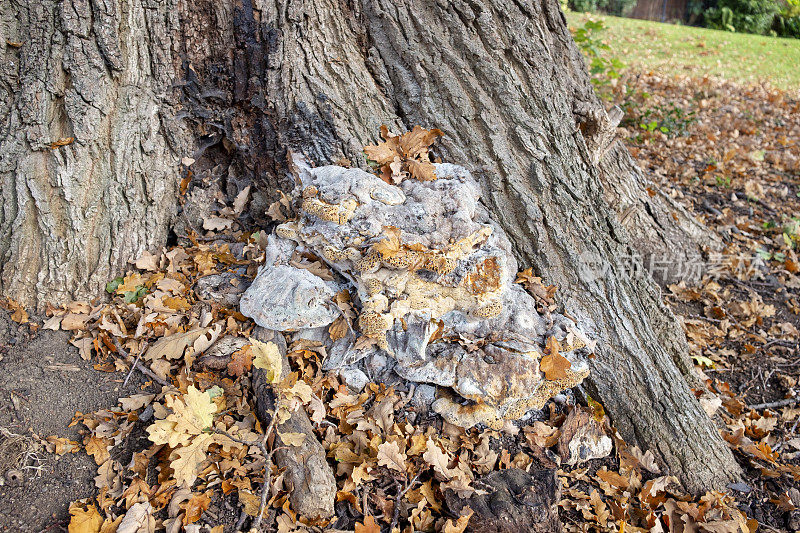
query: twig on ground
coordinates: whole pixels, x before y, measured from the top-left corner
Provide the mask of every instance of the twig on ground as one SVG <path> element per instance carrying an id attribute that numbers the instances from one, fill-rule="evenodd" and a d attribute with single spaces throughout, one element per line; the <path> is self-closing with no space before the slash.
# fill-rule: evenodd
<path id="1" fill-rule="evenodd" d="M 396 481 L 398 489 L 398 493 L 395 500 L 395 503 L 392 522 L 390 528 L 392 532 L 397 525 L 399 521 L 400 507 L 400 503 L 404 495 L 415 485 L 417 481 L 420 476 L 421 472 L 420 472 L 409 482 L 407 483 L 405 488 L 401 491 L 399 490 L 400 488 L 399 482 Z"/>
<path id="2" fill-rule="evenodd" d="M 240 532 L 244 522 L 247 516 L 246 511 L 242 510 L 237 521 L 235 528 L 236 533 Z"/>
<path id="3" fill-rule="evenodd" d="M 271 482 L 272 455 L 278 448 L 269 451 L 267 447 L 267 442 L 275 427 L 277 418 L 273 412 L 269 426 L 267 428 L 261 441 L 246 441 L 233 436 L 226 431 L 215 428 L 213 431 L 226 437 L 238 443 L 249 446 L 255 446 L 259 448 L 264 456 L 265 460 L 265 470 L 261 490 L 259 510 L 258 514 L 250 531 L 259 532 L 264 512 L 266 508 Z"/>
<path id="4" fill-rule="evenodd" d="M 134 362 L 131 366 L 131 368 L 125 379 L 123 383 L 123 387 L 125 387 L 133 373 L 134 369 L 136 369 L 136 365 L 139 364 L 140 359 L 147 349 L 149 342 L 144 342 Z"/>
<path id="5" fill-rule="evenodd" d="M 112 336 L 112 340 L 118 352 L 122 355 L 132 364 L 132 368 L 135 368 L 163 386 L 170 386 L 170 384 L 129 354 L 121 345 L 119 341 L 116 337 Z"/>
<path id="6" fill-rule="evenodd" d="M 746 406 L 750 409 L 758 410 L 763 409 L 782 407 L 786 406 L 791 405 L 800 401 L 800 397 L 794 397 L 777 401 L 751 405 Z"/>

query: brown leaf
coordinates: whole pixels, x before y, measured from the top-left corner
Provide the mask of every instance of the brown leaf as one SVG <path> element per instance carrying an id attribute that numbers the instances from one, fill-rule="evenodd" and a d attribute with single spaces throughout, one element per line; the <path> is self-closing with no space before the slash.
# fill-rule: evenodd
<path id="1" fill-rule="evenodd" d="M 435 166 L 431 163 L 426 161 L 408 160 L 406 163 L 406 167 L 413 178 L 422 181 L 432 181 L 437 179 L 435 171 Z"/>
<path id="2" fill-rule="evenodd" d="M 236 377 L 240 377 L 252 369 L 252 354 L 250 346 L 246 346 L 239 350 L 238 350 L 232 354 L 231 359 L 227 366 L 228 373 Z"/>
<path id="3" fill-rule="evenodd" d="M 378 446 L 378 452 L 377 457 L 379 466 L 385 466 L 399 472 L 405 472 L 406 469 L 405 464 L 407 458 L 405 454 L 401 452 L 397 442 L 392 441 L 383 443 Z"/>
<path id="4" fill-rule="evenodd" d="M 427 153 L 429 148 L 437 138 L 443 135 L 442 131 L 438 129 L 434 129 L 428 130 L 417 125 L 411 131 L 400 136 L 399 141 L 399 145 L 403 155 L 408 159 L 418 158 L 421 154 L 427 160 Z"/>
<path id="5" fill-rule="evenodd" d="M 349 329 L 348 324 L 344 316 L 340 316 L 328 327 L 328 331 L 331 341 L 334 342 L 344 337 L 347 333 Z"/>
<path id="6" fill-rule="evenodd" d="M 375 521 L 374 516 L 366 516 L 363 523 L 355 523 L 355 533 L 381 533 L 380 527 Z"/>
<path id="7" fill-rule="evenodd" d="M 462 509 L 462 513 L 467 510 L 467 514 L 462 514 L 456 522 L 451 519 L 448 519 L 443 528 L 441 533 L 463 533 L 467 527 L 470 519 L 474 512 L 469 506 Z"/>
<path id="8" fill-rule="evenodd" d="M 364 151 L 368 159 L 375 161 L 382 166 L 394 161 L 395 157 L 401 156 L 399 141 L 399 137 L 391 137 L 376 145 L 365 146 Z"/>
<path id="9" fill-rule="evenodd" d="M 182 522 L 184 526 L 195 522 L 200 519 L 203 512 L 208 509 L 211 503 L 211 498 L 205 493 L 201 494 L 193 494 L 186 504 L 185 511 Z"/>
<path id="10" fill-rule="evenodd" d="M 607 522 L 610 517 L 610 513 L 598 490 L 593 490 L 589 497 L 596 516 L 595 517 L 597 521 L 602 527 L 606 526 Z"/>
<path id="11" fill-rule="evenodd" d="M 559 353 L 560 345 L 557 339 L 551 336 L 547 341 L 546 350 L 549 352 L 540 360 L 540 368 L 545 374 L 546 380 L 555 380 L 567 378 L 567 371 L 571 366 L 571 362 Z"/>

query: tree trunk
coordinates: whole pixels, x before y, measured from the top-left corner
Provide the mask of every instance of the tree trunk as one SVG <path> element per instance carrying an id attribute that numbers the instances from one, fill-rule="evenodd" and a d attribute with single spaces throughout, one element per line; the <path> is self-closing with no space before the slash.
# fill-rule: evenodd
<path id="1" fill-rule="evenodd" d="M 172 52 L 178 28 L 176 3 L 139 0 L 123 2 L 96 0 L 11 0 L 0 5 L 0 116 L 4 117 L 0 134 L 0 179 L 3 206 L 0 212 L 0 292 L 26 305 L 42 308 L 45 304 L 97 298 L 106 282 L 123 271 L 128 260 L 164 243 L 175 208 L 179 174 L 180 147 L 189 140 L 175 122 L 168 98 L 176 69 Z"/>
<path id="2" fill-rule="evenodd" d="M 314 2 L 180 0 L 176 13 L 161 1 L 145 12 L 161 24 L 133 25 L 136 0 L 102 12 L 118 18 L 118 35 L 86 30 L 81 53 L 94 49 L 106 84 L 121 94 L 125 69 L 114 72 L 102 51 L 125 39 L 133 44 L 119 47 L 121 56 L 141 63 L 131 113 L 143 113 L 154 102 L 163 118 L 178 103 L 159 71 L 141 58 L 148 55 L 171 65 L 179 82 L 187 136 L 195 138 L 193 170 L 199 180 L 219 180 L 230 195 L 252 180 L 267 192 L 284 185 L 287 147 L 300 152 L 319 165 L 347 157 L 356 165 L 365 165 L 361 147 L 376 141 L 380 124 L 400 132 L 417 124 L 446 132 L 438 151 L 443 160 L 468 167 L 483 186 L 485 203 L 513 240 L 518 260 L 558 287 L 566 312 L 600 343 L 592 366 L 591 393 L 603 403 L 626 441 L 650 449 L 692 490 L 721 487 L 739 476 L 738 465 L 685 383 L 692 370 L 684 335 L 649 275 L 639 269 L 629 272 L 616 259 L 636 253 L 650 257 L 664 247 L 688 257 L 697 254 L 697 244 L 714 242 L 674 201 L 653 191 L 622 146 L 607 146 L 614 126 L 593 93 L 583 59 L 574 44 L 557 2 L 393 0 L 318 0 Z M 135 125 L 141 120 L 120 113 L 118 103 L 100 114 L 88 103 L 64 123 L 81 123 L 97 115 L 99 125 L 78 135 L 74 144 L 51 152 L 46 144 L 71 132 L 49 133 L 45 141 L 15 149 L 29 159 L 50 164 L 20 166 L 3 159 L 5 205 L 18 206 L 2 216 L 3 290 L 12 297 L 52 282 L 51 264 L 67 264 L 64 296 L 91 293 L 94 272 L 108 273 L 142 249 L 163 241 L 164 231 L 142 223 L 129 238 L 119 229 L 134 213 L 161 213 L 152 219 L 162 225 L 169 217 L 152 203 L 154 189 L 174 196 L 179 156 L 188 150 L 185 139 L 168 146 L 167 119 L 148 136 L 150 150 L 142 149 L 141 130 L 116 132 L 124 115 Z M 6 129 L 4 142 L 30 143 L 34 126 L 48 133 L 56 107 L 27 111 L 18 92 L 5 98 L 28 134 Z M 79 168 L 95 172 L 80 184 L 106 200 L 63 192 L 51 184 L 44 194 L 11 192 L 5 184 L 54 183 Z M 41 280 L 26 281 L 13 261 L 24 253 L 35 255 Z M 50 236 L 48 218 L 75 220 L 65 243 Z M 102 261 L 98 262 L 86 242 L 94 226 L 107 234 Z M 43 23 L 48 37 L 58 29 L 56 8 Z M 62 92 L 73 94 L 74 74 L 44 77 L 64 80 Z M 58 92 L 41 80 L 38 93 L 56 101 Z M 180 27 L 170 34 L 171 15 L 180 17 Z M 88 273 L 73 265 L 92 258 Z M 84 135 L 92 140 L 85 149 L 77 141 Z M 24 47 L 14 52 L 42 58 Z M 117 150 L 128 155 L 123 163 L 114 155 Z M 56 205 L 42 209 L 43 199 Z"/>

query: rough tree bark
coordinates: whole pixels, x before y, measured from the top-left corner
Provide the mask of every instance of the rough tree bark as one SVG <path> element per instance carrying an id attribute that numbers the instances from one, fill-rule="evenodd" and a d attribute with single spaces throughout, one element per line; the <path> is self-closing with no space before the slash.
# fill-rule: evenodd
<path id="1" fill-rule="evenodd" d="M 2 27 L 26 36 L 31 26 L 44 26 L 42 37 L 3 53 L 26 65 L 3 70 L 4 101 L 12 116 L 2 134 L 2 152 L 19 154 L 2 160 L 4 207 L 0 237 L 4 292 L 31 304 L 33 285 L 15 263 L 25 252 L 36 258 L 37 291 L 64 267 L 64 297 L 90 293 L 93 283 L 145 247 L 163 243 L 167 208 L 153 206 L 154 190 L 174 195 L 179 156 L 192 149 L 196 179 L 216 179 L 232 194 L 250 180 L 268 192 L 285 185 L 285 150 L 297 150 L 319 165 L 345 158 L 364 166 L 362 147 L 375 141 L 381 123 L 399 132 L 417 124 L 447 132 L 438 149 L 443 160 L 467 166 L 482 183 L 486 204 L 513 239 L 518 260 L 558 287 L 566 312 L 601 343 L 592 367 L 591 392 L 604 403 L 624 438 L 650 450 L 692 490 L 723 486 L 740 474 L 736 462 L 686 385 L 691 371 L 684 335 L 647 272 L 626 273 L 613 259 L 637 252 L 646 257 L 666 247 L 688 257 L 713 239 L 676 204 L 646 190 L 650 186 L 622 146 L 612 146 L 602 159 L 608 117 L 593 93 L 583 61 L 572 40 L 556 1 L 319 0 L 312 2 L 274 0 L 118 1 L 91 0 L 92 10 L 79 0 L 33 8 L 32 3 L 3 8 Z M 129 87 L 125 72 L 136 82 L 132 95 L 95 111 L 87 78 L 94 75 L 119 95 Z M 65 124 L 82 124 L 97 116 L 66 150 L 50 151 L 47 144 L 73 132 L 54 129 L 61 108 L 73 110 Z M 74 53 L 93 54 L 96 73 L 71 67 L 64 43 L 81 37 Z M 47 74 L 34 58 L 47 58 L 47 47 L 55 48 L 61 74 Z M 121 225 L 151 211 L 157 214 L 127 237 Z M 172 136 L 167 118 L 181 105 L 184 128 Z M 66 242 L 50 237 L 51 217 L 63 223 Z M 23 75 L 40 85 L 28 97 L 20 88 Z M 80 107 L 24 107 L 60 99 Z M 108 58 L 115 42 L 124 61 L 121 71 Z M 586 258 L 606 263 L 605 270 L 588 269 Z M 89 238 L 94 227 L 105 232 L 105 240 Z M 86 242 L 103 243 L 101 256 Z M 77 91 L 76 72 L 88 87 Z M 72 18 L 81 31 L 64 29 Z M 65 265 L 83 261 L 88 270 Z M 37 8 L 51 15 L 34 18 Z M 105 30 L 116 19 L 115 34 Z M 102 201 L 87 193 L 98 190 Z"/>
<path id="2" fill-rule="evenodd" d="M 175 151 L 190 140 L 174 120 L 174 111 L 168 98 L 176 73 L 173 62 L 173 39 L 178 36 L 177 12 L 171 3 L 145 0 L 126 2 L 95 0 L 9 1 L 0 5 L 0 118 L 0 177 L 2 200 L 0 215 L 0 292 L 27 305 L 41 308 L 47 303 L 96 298 L 105 283 L 124 269 L 127 261 L 148 249 L 164 243 L 174 211 L 179 176 L 176 168 L 182 154 Z"/>

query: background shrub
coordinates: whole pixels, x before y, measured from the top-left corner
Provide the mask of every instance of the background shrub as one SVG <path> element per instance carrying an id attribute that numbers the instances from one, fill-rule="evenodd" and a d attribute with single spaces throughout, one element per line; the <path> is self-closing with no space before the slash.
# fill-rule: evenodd
<path id="1" fill-rule="evenodd" d="M 782 7 L 776 0 L 719 0 L 715 6 L 707 8 L 704 13 L 704 25 L 709 28 L 747 33 L 766 34 L 771 28 L 776 15 Z"/>

